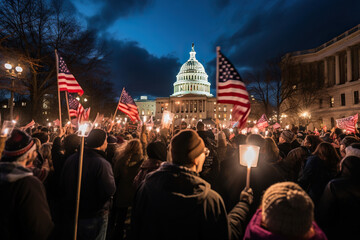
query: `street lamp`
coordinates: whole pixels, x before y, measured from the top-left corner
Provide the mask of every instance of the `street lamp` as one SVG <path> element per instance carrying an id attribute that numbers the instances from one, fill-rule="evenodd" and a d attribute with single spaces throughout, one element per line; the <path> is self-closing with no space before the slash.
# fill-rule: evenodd
<path id="1" fill-rule="evenodd" d="M 23 68 L 19 65 L 15 67 L 15 70 L 13 67 L 10 63 L 5 63 L 4 66 L 8 73 L 10 74 L 11 78 L 11 91 L 10 104 L 9 102 L 10 108 L 10 117 L 11 121 L 13 119 L 13 115 L 14 93 L 14 82 L 15 78 L 18 78 L 18 74 L 19 75 L 23 72 Z"/>

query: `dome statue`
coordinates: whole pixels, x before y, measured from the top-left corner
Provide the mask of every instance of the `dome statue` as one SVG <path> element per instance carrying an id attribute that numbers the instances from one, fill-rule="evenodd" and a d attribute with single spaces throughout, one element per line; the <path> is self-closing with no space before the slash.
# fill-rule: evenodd
<path id="1" fill-rule="evenodd" d="M 187 94 L 192 94 L 205 95 L 210 97 L 213 96 L 210 92 L 210 85 L 211 85 L 208 81 L 208 77 L 202 64 L 195 57 L 196 53 L 194 49 L 194 43 L 192 43 L 192 48 L 190 52 L 190 56 L 189 60 L 182 65 L 179 72 L 176 76 L 177 80 L 174 84 L 174 94 L 171 96 L 179 96 Z"/>

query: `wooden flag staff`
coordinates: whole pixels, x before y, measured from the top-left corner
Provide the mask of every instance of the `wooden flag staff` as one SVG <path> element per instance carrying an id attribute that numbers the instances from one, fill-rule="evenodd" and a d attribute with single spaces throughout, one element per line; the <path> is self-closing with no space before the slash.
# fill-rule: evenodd
<path id="1" fill-rule="evenodd" d="M 62 125 L 61 112 L 61 102 L 60 95 L 59 80 L 58 76 L 59 70 L 59 65 L 57 51 L 55 48 L 56 64 L 56 69 L 57 83 L 58 97 L 59 113 L 59 125 L 60 129 L 62 129 Z"/>

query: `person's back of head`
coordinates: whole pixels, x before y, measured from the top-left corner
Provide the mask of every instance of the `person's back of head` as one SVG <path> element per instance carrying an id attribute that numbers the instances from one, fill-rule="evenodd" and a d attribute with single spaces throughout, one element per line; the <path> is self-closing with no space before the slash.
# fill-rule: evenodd
<path id="1" fill-rule="evenodd" d="M 204 131 L 205 130 L 205 126 L 203 122 L 201 121 L 198 122 L 196 127 L 197 131 Z"/>
<path id="2" fill-rule="evenodd" d="M 35 133 L 31 136 L 34 138 L 36 138 L 40 140 L 41 142 L 41 144 L 43 144 L 49 141 L 49 135 L 45 132 L 37 132 L 39 133 Z"/>
<path id="3" fill-rule="evenodd" d="M 291 131 L 289 130 L 285 130 L 280 134 L 279 141 L 282 142 L 291 143 L 294 139 L 295 138 L 295 134 Z"/>
<path id="4" fill-rule="evenodd" d="M 36 144 L 31 136 L 24 132 L 18 129 L 14 129 L 11 133 L 9 138 L 6 140 L 4 149 L 2 155 L 1 161 L 4 162 L 22 162 L 31 157 L 30 155 L 35 151 L 36 151 Z"/>
<path id="5" fill-rule="evenodd" d="M 185 130 L 181 131 L 172 138 L 171 143 L 171 158 L 173 163 L 182 166 L 191 167 L 195 165 L 195 159 L 204 153 L 205 145 L 203 141 L 195 131 L 188 129 L 190 130 Z"/>
<path id="6" fill-rule="evenodd" d="M 339 168 L 340 157 L 335 149 L 331 144 L 326 142 L 323 142 L 319 144 L 313 154 L 313 155 L 317 155 L 322 161 L 324 161 L 326 168 L 334 174 L 335 174 L 338 172 Z"/>
<path id="7" fill-rule="evenodd" d="M 87 138 L 86 139 L 86 145 L 88 148 L 97 149 L 102 151 L 106 151 L 105 150 L 107 146 L 107 135 L 105 131 L 101 129 L 92 129 Z"/>
<path id="8" fill-rule="evenodd" d="M 265 141 L 262 135 L 258 134 L 251 134 L 247 136 L 246 140 L 246 144 L 258 146 L 261 148 L 264 146 L 265 142 Z"/>
<path id="9" fill-rule="evenodd" d="M 314 219 L 314 205 L 311 199 L 303 189 L 297 184 L 293 182 L 282 182 L 274 184 L 267 189 L 263 195 L 261 207 L 262 211 L 262 223 L 270 232 L 278 234 L 288 239 L 303 239 L 311 230 Z"/>
<path id="10" fill-rule="evenodd" d="M 80 137 L 76 134 L 70 134 L 64 138 L 63 145 L 65 151 L 65 155 L 69 156 L 70 155 L 76 152 L 80 145 Z"/>
<path id="11" fill-rule="evenodd" d="M 159 141 L 156 141 L 148 144 L 146 150 L 148 157 L 154 159 L 162 161 L 166 161 L 167 159 L 167 150 L 166 146 L 163 142 Z"/>
<path id="12" fill-rule="evenodd" d="M 335 134 L 336 134 L 337 139 L 342 133 L 343 135 L 343 131 L 339 128 L 335 128 L 334 133 Z"/>
<path id="13" fill-rule="evenodd" d="M 133 139 L 128 141 L 124 147 L 119 148 L 116 150 L 114 158 L 115 162 L 115 169 L 117 169 L 117 173 L 118 172 L 125 169 L 122 167 L 130 166 L 134 165 L 140 161 L 143 157 L 142 145 L 139 139 Z"/>
<path id="14" fill-rule="evenodd" d="M 312 153 L 316 150 L 316 149 L 318 145 L 322 142 L 323 142 L 321 138 L 319 136 L 311 135 L 307 135 L 304 141 L 304 146 L 308 148 L 311 154 Z"/>
<path id="15" fill-rule="evenodd" d="M 279 155 L 280 151 L 275 142 L 272 138 L 268 137 L 267 137 L 263 140 L 265 140 L 263 148 L 263 152 L 262 157 L 265 161 L 270 162 L 277 162 L 279 159 Z"/>

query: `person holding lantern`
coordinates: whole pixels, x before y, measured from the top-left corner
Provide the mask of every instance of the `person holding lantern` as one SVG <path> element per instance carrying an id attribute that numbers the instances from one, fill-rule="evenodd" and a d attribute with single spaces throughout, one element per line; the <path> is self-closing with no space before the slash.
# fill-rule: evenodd
<path id="1" fill-rule="evenodd" d="M 241 239 L 244 232 L 244 225 L 248 212 L 249 206 L 252 202 L 252 189 L 242 191 L 238 204 L 227 214 L 222 198 L 218 193 L 211 189 L 209 183 L 199 177 L 199 174 L 202 170 L 206 155 L 206 149 L 203 141 L 195 131 L 189 129 L 181 131 L 173 137 L 170 147 L 172 163 L 163 163 L 160 168 L 147 176 L 138 189 L 134 202 L 131 222 L 133 239 L 236 239 Z"/>

